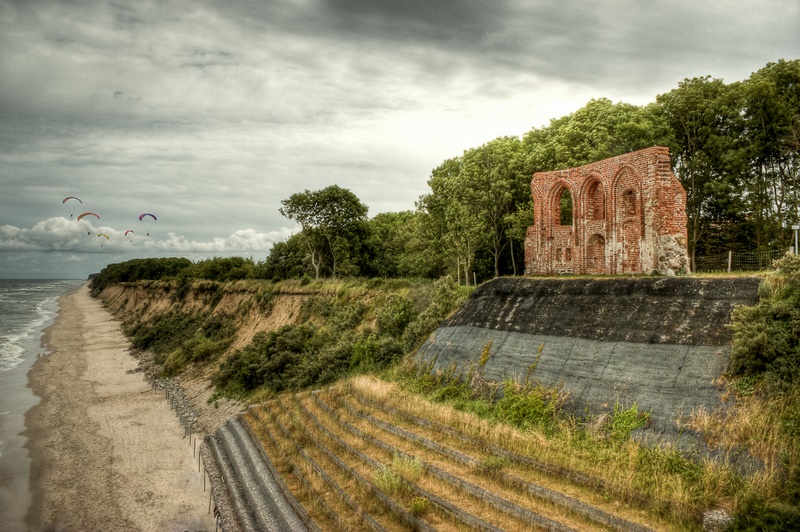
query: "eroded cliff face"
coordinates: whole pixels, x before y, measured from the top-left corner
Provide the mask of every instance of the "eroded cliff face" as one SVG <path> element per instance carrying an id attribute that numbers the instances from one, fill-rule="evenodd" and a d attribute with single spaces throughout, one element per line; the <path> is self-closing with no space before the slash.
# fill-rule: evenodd
<path id="1" fill-rule="evenodd" d="M 228 351 L 232 352 L 246 346 L 257 332 L 275 330 L 284 325 L 299 323 L 301 302 L 311 294 L 281 293 L 271 294 L 269 304 L 265 306 L 262 294 L 245 283 L 231 283 L 220 285 L 201 284 L 183 291 L 173 285 L 165 283 L 111 285 L 98 294 L 111 313 L 123 321 L 135 320 L 147 321 L 160 314 L 171 312 L 181 312 L 189 314 L 198 314 L 202 313 L 235 315 L 237 319 L 236 336 Z"/>
<path id="2" fill-rule="evenodd" d="M 523 381 L 528 374 L 543 385 L 561 388 L 570 393 L 570 406 L 578 415 L 587 412 L 597 415 L 613 410 L 615 404 L 651 412 L 652 429 L 649 433 L 677 440 L 684 432 L 678 422 L 698 409 L 712 410 L 720 406 L 723 389 L 719 380 L 728 366 L 732 335 L 727 326 L 734 306 L 755 304 L 760 278 L 614 278 L 598 279 L 497 279 L 478 288 L 469 301 L 437 330 L 417 352 L 419 361 L 435 361 L 434 371 L 457 367 L 464 372 L 475 366 L 487 345 L 491 354 L 483 369 L 486 379 L 500 381 L 511 377 Z"/>
<path id="3" fill-rule="evenodd" d="M 173 381 L 184 390 L 185 397 L 199 415 L 196 428 L 197 433 L 211 434 L 230 419 L 242 411 L 247 405 L 233 399 L 215 397 L 211 377 L 216 366 L 238 350 L 248 345 L 257 332 L 273 330 L 299 321 L 301 302 L 313 294 L 288 292 L 269 294 L 269 302 L 265 301 L 265 293 L 246 283 L 213 284 L 209 283 L 196 283 L 187 289 L 181 289 L 173 284 L 154 282 L 122 284 L 106 287 L 97 295 L 115 317 L 124 322 L 149 320 L 163 313 L 174 312 L 204 314 L 226 314 L 236 316 L 236 335 L 229 348 L 210 365 L 190 367 Z M 147 372 L 147 367 L 152 367 L 152 355 L 139 352 L 140 370 Z"/>

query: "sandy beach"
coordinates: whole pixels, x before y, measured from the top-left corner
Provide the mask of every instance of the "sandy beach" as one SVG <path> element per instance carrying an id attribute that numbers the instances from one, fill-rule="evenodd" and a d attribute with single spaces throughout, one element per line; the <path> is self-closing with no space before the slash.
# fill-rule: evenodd
<path id="1" fill-rule="evenodd" d="M 32 503 L 26 521 L 31 531 L 195 531 L 216 529 L 213 519 L 208 513 L 209 492 L 203 490 L 203 480 L 193 448 L 163 395 L 154 393 L 137 368 L 137 361 L 128 354 L 128 342 L 121 332 L 119 324 L 88 291 L 85 286 L 60 298 L 61 310 L 54 324 L 46 330 L 43 342 L 52 353 L 38 359 L 29 373 L 29 384 L 42 401 L 25 415 L 27 446 L 31 460 L 31 481 Z"/>

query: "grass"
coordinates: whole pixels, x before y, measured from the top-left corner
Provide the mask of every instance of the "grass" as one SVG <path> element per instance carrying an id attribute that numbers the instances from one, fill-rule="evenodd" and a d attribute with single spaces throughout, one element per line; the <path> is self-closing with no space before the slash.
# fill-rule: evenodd
<path id="1" fill-rule="evenodd" d="M 645 446 L 630 438 L 632 431 L 648 422 L 649 413 L 638 411 L 636 405 L 615 405 L 614 411 L 596 431 L 587 430 L 590 425 L 560 409 L 559 392 L 510 381 L 505 384 L 505 396 L 493 405 L 482 399 L 471 398 L 467 385 L 456 382 L 455 371 L 442 378 L 438 388 L 431 383 L 437 376 L 423 377 L 406 368 L 383 374 L 392 384 L 365 377 L 353 379 L 351 385 L 364 395 L 388 403 L 403 404 L 423 417 L 438 420 L 490 443 L 520 454 L 534 456 L 548 463 L 604 479 L 610 494 L 632 504 L 643 503 L 649 512 L 669 521 L 673 527 L 693 529 L 699 525 L 705 510 L 722 508 L 737 515 L 751 510 L 755 504 L 778 506 L 785 500 L 787 471 L 797 471 L 798 439 L 789 437 L 800 427 L 799 420 L 775 403 L 759 403 L 758 394 L 742 397 L 731 415 L 723 417 L 697 414 L 691 422 L 693 428 L 700 428 L 708 434 L 711 443 L 726 451 L 731 459 L 744 448 L 760 461 L 773 465 L 748 476 L 730 465 L 733 460 L 716 460 L 682 452 L 672 447 Z M 503 462 L 485 465 L 486 475 L 503 468 Z M 783 398 L 782 403 L 791 411 L 800 397 Z"/>

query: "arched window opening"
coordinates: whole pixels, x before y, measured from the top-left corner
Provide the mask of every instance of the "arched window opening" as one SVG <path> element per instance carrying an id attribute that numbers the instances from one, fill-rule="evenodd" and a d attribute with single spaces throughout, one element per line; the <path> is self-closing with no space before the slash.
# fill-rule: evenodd
<path id="1" fill-rule="evenodd" d="M 587 219 L 594 220 L 601 220 L 605 218 L 605 199 L 603 189 L 599 182 L 595 182 L 588 190 L 587 197 L 587 206 L 588 210 L 587 215 Z"/>
<path id="2" fill-rule="evenodd" d="M 636 207 L 636 192 L 632 189 L 628 189 L 623 192 L 622 204 L 623 210 L 623 215 L 629 216 L 636 215 L 637 210 Z"/>
<path id="3" fill-rule="evenodd" d="M 559 221 L 560 225 L 572 225 L 573 221 L 573 204 L 571 195 L 568 189 L 565 188 L 562 192 L 559 199 Z"/>

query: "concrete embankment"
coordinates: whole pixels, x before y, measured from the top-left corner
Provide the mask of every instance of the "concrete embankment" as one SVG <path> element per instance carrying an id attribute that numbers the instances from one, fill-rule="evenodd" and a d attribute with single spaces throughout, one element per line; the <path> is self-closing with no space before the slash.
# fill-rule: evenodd
<path id="1" fill-rule="evenodd" d="M 498 279 L 480 286 L 466 305 L 440 327 L 418 351 L 419 361 L 435 361 L 433 371 L 456 367 L 463 373 L 478 362 L 482 352 L 490 342 L 490 356 L 483 369 L 486 379 L 500 381 L 512 376 L 523 382 L 527 375 L 546 386 L 558 386 L 570 393 L 568 407 L 578 414 L 587 411 L 595 415 L 613 410 L 615 403 L 625 407 L 636 403 L 640 411 L 651 411 L 650 433 L 671 439 L 678 438 L 682 432 L 676 421 L 698 408 L 715 409 L 721 405 L 720 377 L 727 368 L 731 347 L 730 315 L 735 306 L 755 304 L 760 278 L 680 278 L 530 279 Z"/>

